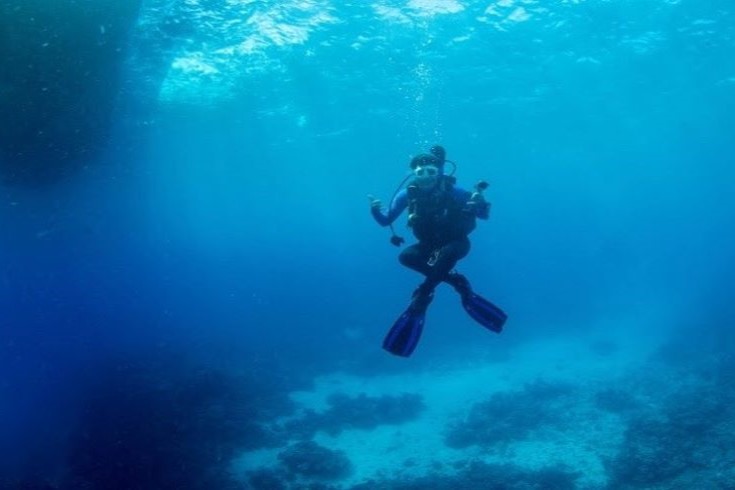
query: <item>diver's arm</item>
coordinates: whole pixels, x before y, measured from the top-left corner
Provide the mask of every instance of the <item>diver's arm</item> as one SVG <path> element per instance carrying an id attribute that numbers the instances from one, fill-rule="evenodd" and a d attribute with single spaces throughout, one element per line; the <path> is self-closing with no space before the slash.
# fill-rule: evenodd
<path id="1" fill-rule="evenodd" d="M 393 223 L 403 211 L 407 207 L 408 199 L 406 190 L 404 189 L 397 194 L 391 203 L 387 214 L 383 214 L 380 204 L 371 206 L 371 213 L 376 222 L 382 226 L 387 226 Z"/>

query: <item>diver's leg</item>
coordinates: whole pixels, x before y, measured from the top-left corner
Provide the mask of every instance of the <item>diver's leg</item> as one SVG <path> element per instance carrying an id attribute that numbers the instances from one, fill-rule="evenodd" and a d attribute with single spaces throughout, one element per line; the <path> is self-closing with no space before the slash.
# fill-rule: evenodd
<path id="1" fill-rule="evenodd" d="M 401 264 L 426 276 L 430 274 L 432 268 L 428 264 L 429 259 L 432 251 L 430 247 L 420 242 L 406 248 L 399 256 L 399 260 Z"/>
<path id="2" fill-rule="evenodd" d="M 444 282 L 450 285 L 463 297 L 467 295 L 472 292 L 472 289 L 468 279 L 463 275 L 455 271 L 451 271 L 447 276 Z"/>
<path id="3" fill-rule="evenodd" d="M 406 248 L 399 256 L 399 260 L 401 264 L 426 276 L 432 274 L 432 267 L 428 264 L 433 251 L 433 247 L 421 242 Z M 411 307 L 417 310 L 425 311 L 431 301 L 432 301 L 436 284 L 425 279 L 414 291 L 412 295 Z"/>
<path id="4" fill-rule="evenodd" d="M 470 249 L 470 243 L 468 237 L 453 241 L 437 249 L 421 242 L 408 247 L 400 254 L 399 259 L 401 264 L 425 275 L 427 279 L 413 292 L 413 300 L 421 302 L 425 301 L 430 302 L 433 297 L 433 293 L 437 285 L 444 281 L 448 282 L 462 295 L 464 290 L 469 291 L 469 284 L 464 277 L 450 273 L 460 259 L 466 256 Z M 467 284 L 465 288 L 459 281 L 460 277 Z"/>
<path id="5" fill-rule="evenodd" d="M 442 281 L 452 285 L 462 298 L 462 306 L 473 319 L 485 327 L 497 333 L 501 332 L 507 319 L 507 314 L 491 302 L 472 292 L 469 281 L 462 275 L 452 270 L 460 259 L 468 254 L 470 247 L 470 241 L 466 238 L 454 241 L 439 249 L 436 255 L 431 258 L 433 265 L 431 273 L 416 292 L 427 291 L 431 293 L 427 296 L 426 305 L 433 299 L 433 289 Z"/>
<path id="6" fill-rule="evenodd" d="M 450 273 L 460 259 L 464 258 L 469 253 L 470 247 L 469 238 L 465 237 L 464 238 L 453 241 L 445 245 L 436 251 L 436 254 L 433 258 L 429 273 L 426 282 L 432 283 L 434 287 L 444 281 L 449 281 L 451 277 Z"/>

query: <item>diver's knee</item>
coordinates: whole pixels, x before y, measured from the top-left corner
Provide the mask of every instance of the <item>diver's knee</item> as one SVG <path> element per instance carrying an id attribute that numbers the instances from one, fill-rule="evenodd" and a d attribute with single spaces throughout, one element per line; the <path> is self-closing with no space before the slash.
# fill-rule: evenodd
<path id="1" fill-rule="evenodd" d="M 412 266 L 415 262 L 415 259 L 414 254 L 411 253 L 406 250 L 404 250 L 400 255 L 399 253 L 398 259 L 401 264 L 408 267 Z"/>

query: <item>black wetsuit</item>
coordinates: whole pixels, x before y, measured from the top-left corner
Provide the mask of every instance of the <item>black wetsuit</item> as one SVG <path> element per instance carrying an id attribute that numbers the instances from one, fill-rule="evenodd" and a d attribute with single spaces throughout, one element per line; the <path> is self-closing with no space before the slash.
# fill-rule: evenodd
<path id="1" fill-rule="evenodd" d="M 411 185 L 399 193 L 392 202 L 388 213 L 385 216 L 379 208 L 373 208 L 372 213 L 377 222 L 384 226 L 389 226 L 407 207 L 409 211 L 409 224 L 418 242 L 408 247 L 400 254 L 399 259 L 402 264 L 425 275 L 427 279 L 421 287 L 429 293 L 441 282 L 447 280 L 448 276 L 459 260 L 466 256 L 470 249 L 469 233 L 474 229 L 476 218 L 487 219 L 489 212 L 489 205 L 485 202 L 471 209 L 466 206 L 471 197 L 471 193 L 455 186 L 453 177 L 442 175 L 434 187 L 427 190 Z"/>

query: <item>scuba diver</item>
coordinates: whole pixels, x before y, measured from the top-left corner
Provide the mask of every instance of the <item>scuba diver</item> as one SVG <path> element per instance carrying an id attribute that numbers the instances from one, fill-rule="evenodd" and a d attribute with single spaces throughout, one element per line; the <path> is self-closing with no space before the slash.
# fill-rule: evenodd
<path id="1" fill-rule="evenodd" d="M 406 357 L 411 355 L 417 345 L 424 326 L 426 311 L 433 298 L 435 288 L 442 282 L 448 283 L 460 294 L 463 307 L 474 320 L 494 332 L 501 332 L 507 316 L 500 308 L 473 292 L 467 278 L 453 270 L 458 261 L 467 255 L 470 249 L 469 235 L 475 228 L 477 218 L 485 220 L 489 217 L 490 205 L 483 196 L 483 192 L 489 185 L 485 182 L 478 182 L 473 193 L 456 186 L 454 174 L 456 166 L 451 160 L 447 160 L 444 148 L 438 145 L 432 147 L 429 154 L 421 154 L 414 157 L 409 164 L 413 172 L 396 188 L 387 213 L 382 212 L 382 202 L 369 194 L 372 217 L 382 226 L 389 226 L 392 232 L 391 243 L 400 247 L 405 240 L 394 233 L 393 223 L 404 210 L 408 209 L 408 224 L 418 242 L 406 248 L 399 256 L 400 263 L 424 275 L 425 279 L 413 293 L 410 305 L 394 324 L 384 339 L 383 348 L 395 355 Z M 444 171 L 445 162 L 453 163 L 454 169 L 448 176 Z M 412 181 L 404 189 L 403 185 L 412 177 Z"/>

